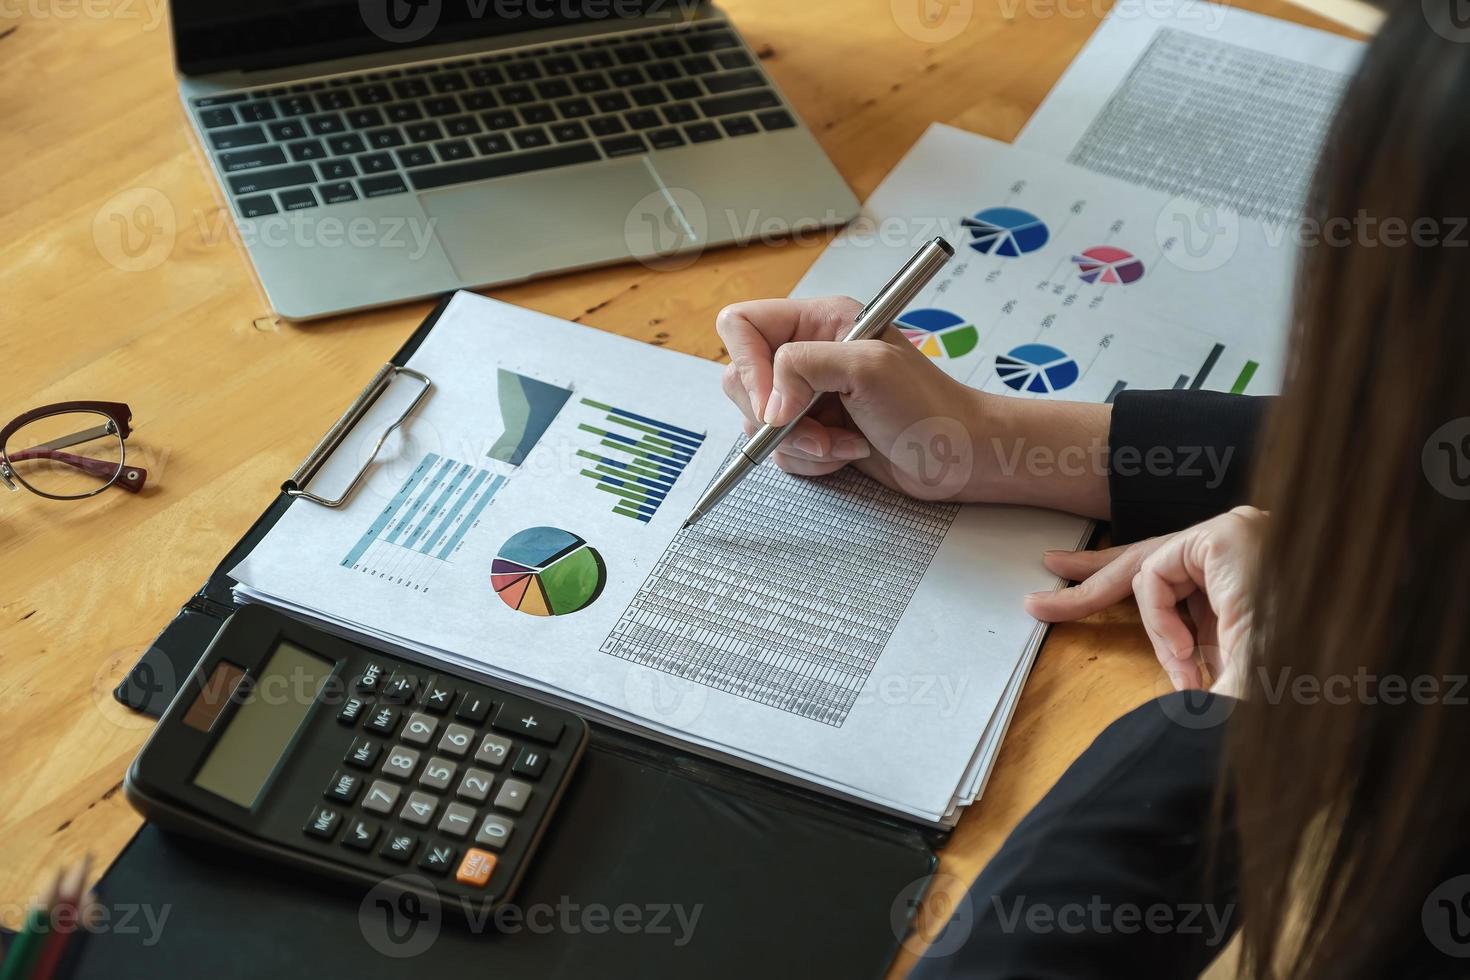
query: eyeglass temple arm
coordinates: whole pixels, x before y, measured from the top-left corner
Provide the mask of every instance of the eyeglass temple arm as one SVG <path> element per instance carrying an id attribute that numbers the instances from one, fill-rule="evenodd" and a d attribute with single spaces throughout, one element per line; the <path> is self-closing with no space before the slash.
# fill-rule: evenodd
<path id="1" fill-rule="evenodd" d="M 43 447 L 36 448 L 6 454 L 12 463 L 41 459 L 49 460 L 69 465 L 104 480 L 109 479 L 118 468 L 117 463 L 94 459 Z M 140 467 L 124 465 L 115 482 L 118 487 L 137 494 L 143 487 L 147 478 L 147 471 Z M 50 445 L 64 440 L 54 440 Z"/>

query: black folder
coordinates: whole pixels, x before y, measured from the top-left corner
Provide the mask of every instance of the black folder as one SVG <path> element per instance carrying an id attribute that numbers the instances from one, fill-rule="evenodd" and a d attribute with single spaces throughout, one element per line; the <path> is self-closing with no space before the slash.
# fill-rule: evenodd
<path id="1" fill-rule="evenodd" d="M 387 893 L 330 883 L 186 840 L 145 825 L 103 877 L 99 898 L 110 906 L 131 905 L 169 911 L 161 927 L 101 933 L 88 942 L 78 964 L 78 977 L 337 977 L 416 976 L 522 978 L 785 977 L 882 977 L 905 937 L 946 835 L 940 831 L 700 756 L 687 750 L 593 722 L 590 744 L 514 902 L 514 910 L 487 921 L 465 923 Z M 281 493 L 136 663 L 114 693 L 120 703 L 155 717 L 165 708 L 234 608 L 228 571 L 253 549 L 289 506 L 311 506 Z M 445 298 L 394 356 L 403 365 L 426 337 L 450 301 Z"/>

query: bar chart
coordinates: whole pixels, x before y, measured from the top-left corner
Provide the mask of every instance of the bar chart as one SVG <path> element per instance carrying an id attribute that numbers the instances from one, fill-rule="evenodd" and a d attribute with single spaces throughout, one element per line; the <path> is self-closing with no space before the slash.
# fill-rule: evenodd
<path id="1" fill-rule="evenodd" d="M 585 398 L 579 402 L 591 418 L 579 424 L 578 430 L 595 438 L 595 445 L 577 450 L 577 456 L 585 462 L 580 474 L 593 481 L 597 489 L 613 497 L 613 513 L 646 523 L 650 521 L 704 441 L 706 435 L 636 413 Z"/>
<path id="2" fill-rule="evenodd" d="M 1178 374 L 1171 387 L 1176 390 L 1198 390 L 1204 388 L 1225 351 L 1225 344 L 1215 343 L 1211 348 L 1200 367 L 1194 374 Z M 1247 360 L 1241 367 L 1234 380 L 1228 388 L 1210 390 L 1225 390 L 1232 394 L 1242 394 L 1246 392 L 1260 366 L 1256 360 Z M 1113 387 L 1104 402 L 1112 404 L 1120 392 L 1127 388 L 1127 381 L 1119 380 Z"/>
<path id="3" fill-rule="evenodd" d="M 427 453 L 341 561 L 340 566 L 418 591 L 426 591 L 436 569 L 454 555 L 506 478 L 471 464 Z"/>

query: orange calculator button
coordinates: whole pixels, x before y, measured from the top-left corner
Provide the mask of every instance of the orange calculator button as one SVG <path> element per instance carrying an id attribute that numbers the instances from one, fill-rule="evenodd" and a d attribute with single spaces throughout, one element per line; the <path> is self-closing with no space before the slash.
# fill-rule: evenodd
<path id="1" fill-rule="evenodd" d="M 496 857 L 486 851 L 476 848 L 471 848 L 466 852 L 457 872 L 456 879 L 459 883 L 480 887 L 485 885 L 491 876 L 496 863 Z"/>

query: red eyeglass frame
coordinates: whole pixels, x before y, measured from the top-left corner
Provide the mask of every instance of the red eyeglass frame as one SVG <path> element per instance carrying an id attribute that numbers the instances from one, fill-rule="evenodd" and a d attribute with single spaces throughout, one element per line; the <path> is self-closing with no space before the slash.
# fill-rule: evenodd
<path id="1" fill-rule="evenodd" d="M 115 485 L 132 493 L 140 492 L 147 480 L 147 471 L 140 467 L 128 465 L 126 461 L 126 441 L 131 432 L 131 409 L 124 403 L 93 401 L 69 401 L 42 406 L 25 412 L 0 428 L 0 479 L 13 490 L 19 489 L 15 483 L 42 497 L 58 500 L 85 499 Z M 111 423 L 110 429 L 118 435 L 122 447 L 120 459 L 116 464 L 50 448 L 23 450 L 19 456 L 9 453 L 8 440 L 17 431 L 26 425 L 44 418 L 74 412 L 87 412 L 103 416 Z M 13 463 L 42 458 L 69 465 L 98 477 L 113 474 L 108 482 L 86 493 L 73 495 L 56 495 L 37 489 L 14 471 Z"/>

